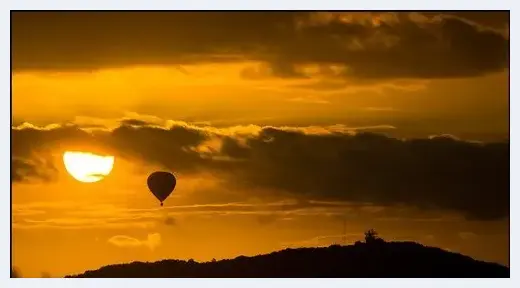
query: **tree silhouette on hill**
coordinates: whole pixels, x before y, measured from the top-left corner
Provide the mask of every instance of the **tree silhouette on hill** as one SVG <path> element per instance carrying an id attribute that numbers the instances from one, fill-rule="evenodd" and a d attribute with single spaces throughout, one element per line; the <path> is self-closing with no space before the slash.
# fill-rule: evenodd
<path id="1" fill-rule="evenodd" d="M 379 233 L 377 232 L 373 229 L 369 229 L 364 233 L 365 237 L 365 243 L 369 245 L 385 244 L 385 240 L 384 239 L 379 237 Z"/>
<path id="2" fill-rule="evenodd" d="M 372 243 L 378 240 L 378 234 L 374 229 L 370 229 L 365 232 L 365 242 L 368 244 Z"/>

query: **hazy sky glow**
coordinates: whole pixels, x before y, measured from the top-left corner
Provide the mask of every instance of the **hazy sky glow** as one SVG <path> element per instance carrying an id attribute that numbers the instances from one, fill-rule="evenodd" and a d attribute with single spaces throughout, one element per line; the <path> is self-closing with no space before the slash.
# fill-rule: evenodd
<path id="1" fill-rule="evenodd" d="M 24 276 L 38 276 L 45 271 L 56 277 L 113 263 L 170 258 L 208 260 L 269 252 L 286 247 L 326 245 L 341 241 L 344 218 L 347 222 L 347 242 L 359 240 L 364 230 L 375 227 L 385 239 L 412 240 L 508 265 L 509 258 L 509 107 L 508 103 L 509 33 L 509 13 L 324 13 L 57 13 L 13 12 L 12 17 L 12 151 L 13 261 Z M 61 158 L 64 151 L 82 151 L 115 157 L 113 172 L 99 183 L 76 182 L 66 171 Z M 146 176 L 156 169 L 169 169 L 178 175 L 177 188 L 161 209 L 146 187 Z"/>

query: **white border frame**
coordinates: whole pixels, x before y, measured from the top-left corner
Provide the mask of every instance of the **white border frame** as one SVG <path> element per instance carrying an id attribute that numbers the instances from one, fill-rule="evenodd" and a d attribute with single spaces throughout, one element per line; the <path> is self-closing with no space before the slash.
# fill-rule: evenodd
<path id="1" fill-rule="evenodd" d="M 515 19 L 513 10 L 519 3 L 512 0 L 366 0 L 359 1 L 327 0 L 312 1 L 308 0 L 264 0 L 258 1 L 236 0 L 201 0 L 179 1 L 149 0 L 145 1 L 131 0 L 17 0 L 1 2 L 2 11 L 0 15 L 0 39 L 10 39 L 10 10 L 223 10 L 360 10 L 511 10 L 510 32 L 514 34 L 519 21 Z M 26 279 L 22 278 L 10 279 L 10 232 L 11 218 L 10 195 L 5 188 L 0 195 L 1 216 L 0 229 L 0 287 L 116 287 L 122 285 L 129 288 L 139 288 L 149 284 L 155 287 L 204 287 L 213 286 L 230 288 L 241 287 L 285 287 L 294 285 L 301 288 L 314 287 L 325 284 L 332 287 L 344 287 L 348 285 L 371 287 L 389 286 L 404 287 L 436 287 L 440 286 L 465 287 L 488 287 L 499 285 L 498 287 L 520 287 L 518 277 L 520 268 L 519 251 L 514 245 L 510 245 L 510 255 L 511 279 Z M 2 121 L 10 122 L 7 115 L 11 115 L 10 80 L 10 47 L 4 44 L 2 48 L 2 87 L 3 95 L 1 99 Z M 512 206 L 518 205 L 520 197 L 514 194 L 520 185 L 519 175 L 510 174 L 511 193 L 510 198 L 510 243 L 516 243 L 520 240 L 517 222 L 519 214 Z M 0 178 L 2 187 L 10 187 L 10 166 L 6 166 L 10 157 L 10 142 L 3 140 L 0 144 L 0 163 L 6 163 L 0 169 Z M 512 125 L 520 121 L 520 116 L 510 112 L 510 140 L 512 148 L 520 141 L 519 125 Z M 510 170 L 516 173 L 520 167 L 520 151 L 511 148 Z M 511 35 L 510 51 L 519 51 L 516 35 Z M 510 97 L 510 111 L 520 104 L 516 97 Z M 514 81 L 510 81 L 510 95 L 515 95 L 518 89 Z M 10 135 L 10 127 L 2 125 L 2 135 Z M 517 58 L 513 54 L 510 58 L 510 67 L 514 65 Z M 515 79 L 516 69 L 510 68 L 510 78 Z"/>

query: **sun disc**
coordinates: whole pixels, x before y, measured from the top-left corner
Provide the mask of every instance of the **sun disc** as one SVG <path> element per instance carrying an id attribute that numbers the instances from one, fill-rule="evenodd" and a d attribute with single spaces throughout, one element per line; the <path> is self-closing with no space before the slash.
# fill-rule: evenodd
<path id="1" fill-rule="evenodd" d="M 109 175 L 113 168 L 114 162 L 114 156 L 102 156 L 87 152 L 68 151 L 63 154 L 63 160 L 66 170 L 72 177 L 80 182 L 89 183 L 97 182 Z"/>

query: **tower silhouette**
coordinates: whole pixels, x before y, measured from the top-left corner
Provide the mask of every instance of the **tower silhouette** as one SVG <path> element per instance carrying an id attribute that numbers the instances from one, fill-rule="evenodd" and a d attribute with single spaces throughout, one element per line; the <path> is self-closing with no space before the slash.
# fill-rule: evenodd
<path id="1" fill-rule="evenodd" d="M 343 231 L 342 235 L 343 235 L 342 239 L 343 245 L 346 245 L 346 217 L 344 217 L 343 220 Z"/>

